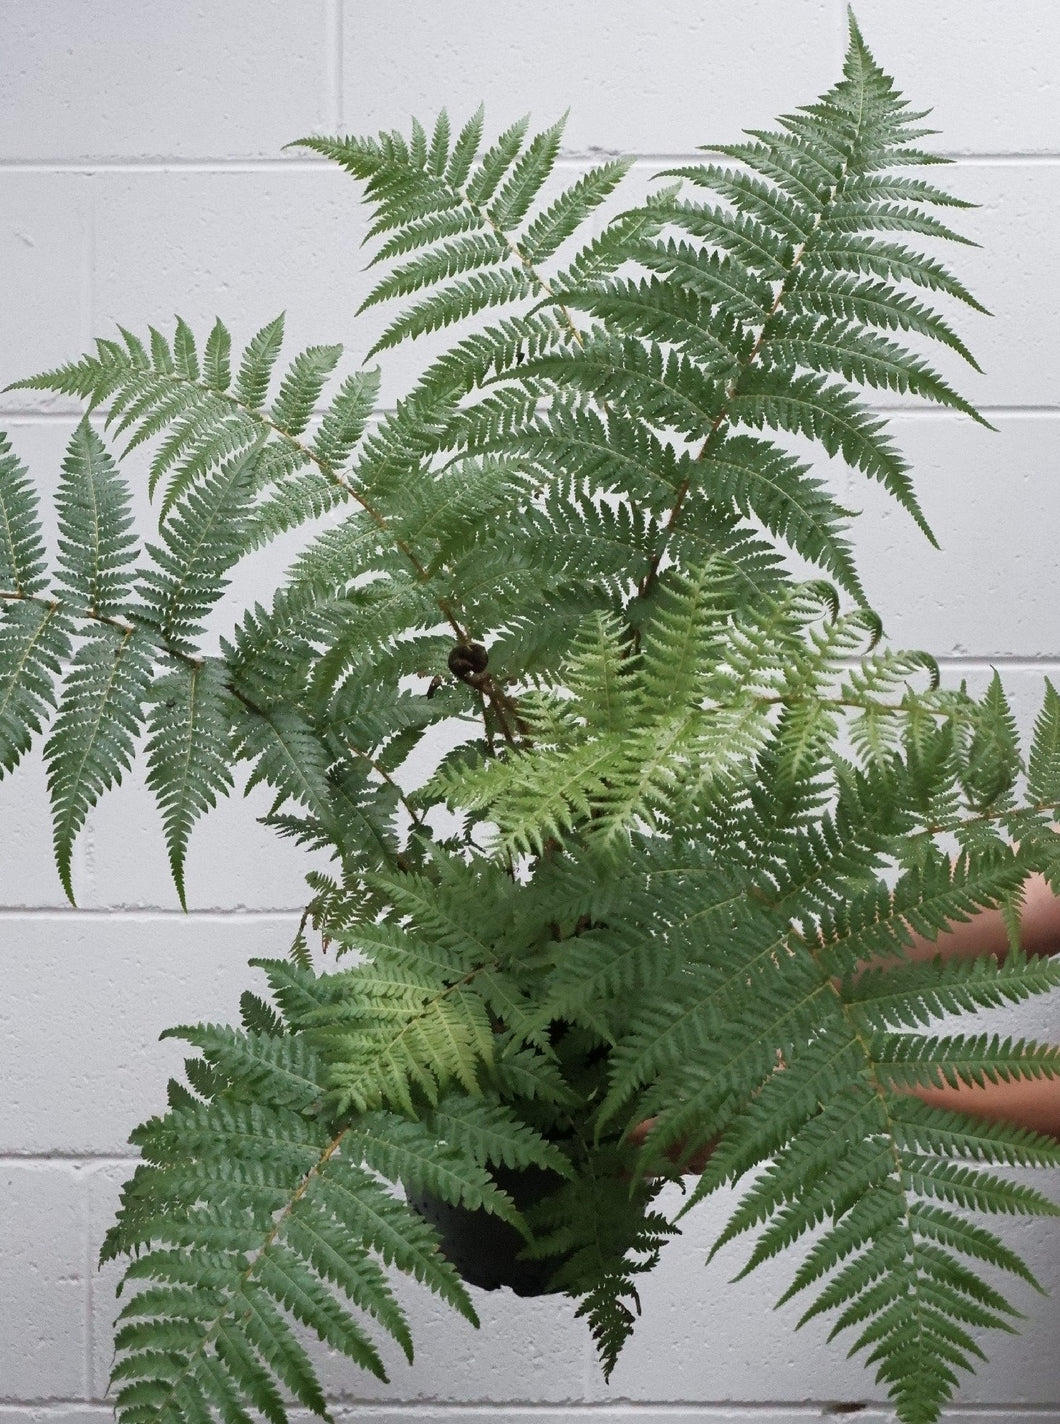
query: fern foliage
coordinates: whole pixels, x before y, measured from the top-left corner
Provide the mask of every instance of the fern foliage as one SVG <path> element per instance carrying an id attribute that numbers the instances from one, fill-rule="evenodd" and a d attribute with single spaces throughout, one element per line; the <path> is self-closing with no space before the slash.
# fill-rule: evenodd
<path id="1" fill-rule="evenodd" d="M 291 1402 L 327 1417 L 309 1336 L 380 1377 L 413 1340 L 391 1278 L 404 1271 L 474 1322 L 473 1299 L 405 1190 L 506 1221 L 586 1319 L 609 1374 L 640 1310 L 637 1287 L 692 1207 L 726 1184 L 739 1196 L 714 1250 L 747 1242 L 746 1271 L 783 1253 L 805 1321 L 824 1315 L 873 1370 L 906 1424 L 931 1424 L 982 1352 L 983 1331 L 1013 1328 L 1034 1272 L 984 1217 L 1057 1213 L 1023 1170 L 1057 1164 L 1056 1142 L 931 1106 L 929 1089 L 1058 1076 L 1060 1051 L 959 1021 L 1057 988 L 1060 970 L 1017 946 L 1022 886 L 1037 871 L 1059 890 L 1060 700 L 1049 685 L 1029 748 L 1022 748 L 1000 679 L 980 698 L 942 685 L 930 654 L 890 648 L 858 576 L 850 514 L 832 497 L 827 460 L 881 484 L 930 538 L 909 470 L 873 400 L 884 390 L 986 422 L 927 359 L 933 344 L 979 369 L 946 312 L 982 308 L 936 254 L 963 203 L 909 170 L 941 162 L 919 145 L 928 135 L 852 24 L 842 79 L 818 101 L 676 170 L 641 204 L 620 206 L 624 160 L 607 160 L 559 184 L 563 121 L 534 134 L 524 120 L 489 139 L 483 115 L 377 135 L 302 140 L 363 186 L 375 283 L 362 304 L 359 368 L 332 342 L 284 356 L 282 315 L 236 346 L 225 323 L 103 338 L 82 358 L 18 384 L 83 401 L 55 497 L 59 551 L 49 562 L 37 492 L 11 447 L 0 441 L 0 773 L 40 745 L 47 766 L 58 874 L 71 897 L 73 845 L 98 798 L 143 754 L 181 904 L 192 827 L 238 781 L 270 788 L 268 825 L 333 859 L 308 877 L 311 895 L 288 961 L 261 962 L 269 992 L 246 991 L 241 1026 L 185 1024 L 186 1081 L 170 1083 L 168 1108 L 133 1134 L 141 1155 L 103 1255 L 127 1257 L 113 1387 L 124 1424 L 286 1419 Z M 1013 930 L 1004 962 L 922 960 L 913 944 L 993 907 Z M 230 612 L 231 572 L 256 548 L 298 530 L 301 548 L 270 600 Z M 429 335 L 431 354 L 392 409 L 378 413 L 379 357 Z M 657 1201 L 664 1182 L 703 1157 L 706 1164 L 676 1217 Z M 158 528 L 135 531 L 130 486 L 144 465 Z M 528 1205 L 507 1184 L 524 1168 L 552 1174 L 553 1190 Z M 347 961 L 314 971 L 310 928 Z"/>

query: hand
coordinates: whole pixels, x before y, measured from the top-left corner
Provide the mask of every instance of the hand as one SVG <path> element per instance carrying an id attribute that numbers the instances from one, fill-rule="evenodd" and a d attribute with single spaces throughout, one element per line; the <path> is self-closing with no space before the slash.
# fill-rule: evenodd
<path id="1" fill-rule="evenodd" d="M 717 1138 L 699 1147 L 686 1161 L 687 1143 L 679 1140 L 666 1149 L 665 1156 L 676 1165 L 680 1166 L 683 1173 L 697 1176 L 703 1172 L 716 1143 Z M 628 1140 L 635 1146 L 642 1146 L 658 1120 L 657 1117 L 650 1117 L 637 1124 L 630 1132 Z"/>

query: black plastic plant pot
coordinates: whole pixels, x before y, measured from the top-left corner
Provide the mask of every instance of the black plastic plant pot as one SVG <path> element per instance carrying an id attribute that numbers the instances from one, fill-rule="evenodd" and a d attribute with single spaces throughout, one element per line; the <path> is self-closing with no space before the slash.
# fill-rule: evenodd
<path id="1" fill-rule="evenodd" d="M 514 1227 L 485 1211 L 452 1206 L 429 1193 L 406 1188 L 408 1203 L 440 1233 L 442 1252 L 467 1284 L 486 1290 L 508 1287 L 519 1296 L 535 1296 L 549 1293 L 549 1280 L 562 1261 L 563 1257 L 551 1257 L 539 1260 L 521 1260 L 517 1257 L 527 1242 Z M 509 1194 L 522 1211 L 556 1190 L 561 1180 L 556 1172 L 534 1167 L 517 1170 L 502 1168 L 492 1170 L 497 1185 Z"/>

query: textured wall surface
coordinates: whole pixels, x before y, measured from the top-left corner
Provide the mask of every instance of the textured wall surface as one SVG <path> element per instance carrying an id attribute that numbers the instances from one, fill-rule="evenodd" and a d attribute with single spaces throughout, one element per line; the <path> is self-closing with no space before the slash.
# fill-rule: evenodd
<path id="1" fill-rule="evenodd" d="M 183 5 L 166 0 L 4 0 L 0 5 L 0 385 L 74 356 L 119 321 L 138 331 L 182 313 L 197 331 L 220 313 L 240 340 L 286 308 L 289 345 L 348 339 L 363 280 L 355 186 L 336 170 L 280 149 L 297 135 L 393 127 L 446 106 L 460 120 L 483 99 L 496 126 L 529 110 L 543 124 L 570 107 L 565 169 L 601 147 L 639 154 L 634 184 L 668 161 L 810 100 L 837 78 L 846 36 L 841 0 L 664 0 L 591 4 L 557 0 L 231 0 Z M 141 785 L 129 784 L 100 804 L 79 844 L 75 863 L 76 911 L 65 904 L 51 861 L 43 773 L 34 762 L 0 789 L 0 1420 L 103 1421 L 115 1274 L 95 1271 L 94 1255 L 130 1165 L 127 1132 L 157 1106 L 181 1052 L 157 1036 L 168 1023 L 233 1016 L 249 955 L 285 952 L 302 902 L 303 858 L 256 827 L 257 801 L 224 805 L 194 835 L 187 873 L 191 914 L 178 913 L 154 810 Z M 947 414 L 897 409 L 894 435 L 911 456 L 923 503 L 944 548 L 931 552 L 906 517 L 861 483 L 848 489 L 866 584 L 894 640 L 934 650 L 949 677 L 977 684 L 1000 667 L 1025 729 L 1032 723 L 1043 677 L 1060 673 L 1057 583 L 1060 524 L 1060 301 L 1055 240 L 1060 224 L 1060 22 L 1055 1 L 859 0 L 857 14 L 869 45 L 918 107 L 933 103 L 953 190 L 980 204 L 963 226 L 983 246 L 947 254 L 994 319 L 957 317 L 986 374 L 953 373 L 999 430 L 993 435 Z M 791 1334 L 792 1311 L 772 1312 L 781 1276 L 767 1270 L 730 1287 L 739 1252 L 701 1264 L 724 1202 L 693 1216 L 686 1239 L 644 1289 L 644 1318 L 609 1387 L 601 1381 L 583 1324 L 555 1302 L 482 1297 L 482 1333 L 412 1301 L 417 1366 L 397 1363 L 388 1389 L 335 1366 L 327 1375 L 340 1417 L 427 1424 L 469 1419 L 781 1424 L 821 1417 L 833 1401 L 870 1400 L 862 1420 L 884 1420 L 868 1378 L 814 1331 Z M 1029 1300 L 1024 1334 L 990 1342 L 991 1365 L 964 1385 L 951 1420 L 1060 1422 L 1060 1366 L 1054 1300 Z M 0 395 L 0 423 L 44 486 L 52 486 L 72 420 L 63 400 Z M 1060 1288 L 1060 1244 L 1047 1228 L 1019 1228 L 1043 1280 Z M 1020 1026 L 1055 1035 L 1045 1003 Z M 269 586 L 266 560 L 236 592 Z"/>

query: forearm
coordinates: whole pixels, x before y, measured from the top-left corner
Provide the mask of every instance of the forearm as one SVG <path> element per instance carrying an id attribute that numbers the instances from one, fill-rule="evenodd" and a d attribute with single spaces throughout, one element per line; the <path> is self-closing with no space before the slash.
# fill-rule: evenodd
<path id="1" fill-rule="evenodd" d="M 1060 1138 L 1060 1079 L 1038 1078 L 986 1084 L 980 1087 L 970 1086 L 916 1089 L 915 1095 L 932 1106 L 968 1113 L 992 1122 L 1006 1122 Z M 1008 936 L 1003 917 L 998 910 L 984 910 L 965 923 L 956 924 L 932 941 L 916 934 L 907 956 L 920 962 L 940 956 L 945 959 L 968 959 L 989 955 L 1001 960 L 1008 951 Z M 1060 901 L 1040 874 L 1034 874 L 1026 881 L 1020 915 L 1019 945 L 1027 955 L 1042 956 L 1060 952 Z"/>
<path id="2" fill-rule="evenodd" d="M 914 961 L 929 960 L 935 957 L 966 959 L 989 955 L 1001 959 L 1008 950 L 1008 937 L 1003 917 L 999 910 L 987 909 L 978 913 L 966 922 L 955 924 L 932 940 L 915 934 L 907 956 Z M 1060 951 L 1060 901 L 1040 874 L 1033 874 L 1026 880 L 1020 916 L 1020 945 L 1028 955 L 1049 955 Z"/>
<path id="3" fill-rule="evenodd" d="M 964 1085 L 957 1087 L 921 1088 L 914 1090 L 916 1096 L 929 1105 L 976 1116 L 991 1122 L 1003 1122 L 1060 1138 L 1060 1078 L 1036 1078 L 985 1084 L 980 1087 Z"/>

